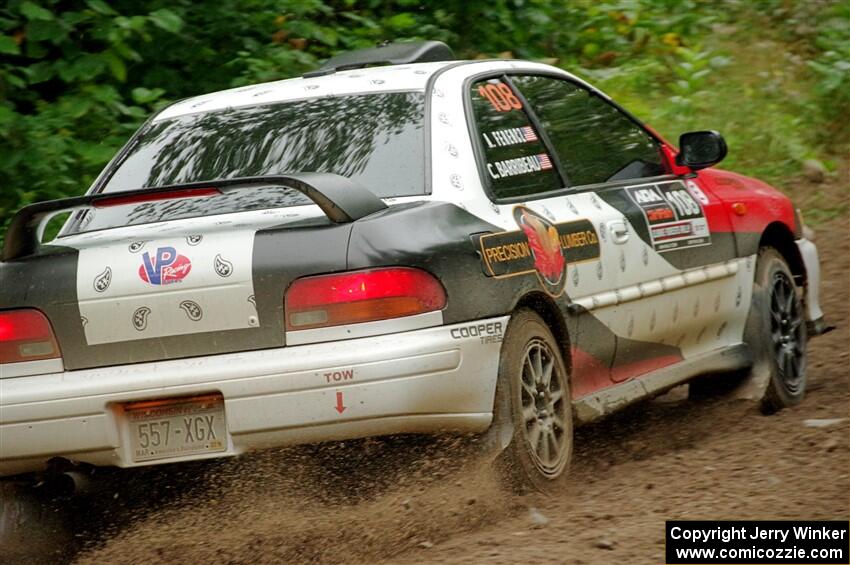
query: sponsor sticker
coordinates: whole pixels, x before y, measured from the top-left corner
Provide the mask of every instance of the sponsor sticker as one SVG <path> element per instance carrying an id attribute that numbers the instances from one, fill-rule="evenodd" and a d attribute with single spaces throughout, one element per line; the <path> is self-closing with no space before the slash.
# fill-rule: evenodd
<path id="1" fill-rule="evenodd" d="M 502 341 L 504 329 L 501 321 L 496 322 L 492 322 L 473 324 L 458 327 L 450 329 L 450 334 L 452 338 L 457 340 L 478 337 L 481 344 L 498 343 Z"/>
<path id="2" fill-rule="evenodd" d="M 662 252 L 707 245 L 711 244 L 710 230 L 702 205 L 702 199 L 698 199 L 680 182 L 676 182 L 629 187 L 625 188 L 627 194 L 643 212 L 653 247 L 657 252 Z"/>
<path id="3" fill-rule="evenodd" d="M 259 323 L 252 277 L 252 253 L 255 230 L 229 228 L 220 232 L 206 230 L 201 237 L 199 230 L 159 239 L 108 239 L 96 245 L 87 245 L 79 250 L 76 281 L 80 316 L 86 320 L 83 326 L 86 343 L 91 345 L 259 327 Z M 146 228 L 150 233 L 162 231 L 162 227 Z"/>
<path id="4" fill-rule="evenodd" d="M 710 201 L 708 197 L 693 180 L 686 181 L 686 185 L 691 194 L 704 205 L 708 205 Z"/>
<path id="5" fill-rule="evenodd" d="M 485 272 L 489 277 L 500 278 L 529 274 L 536 274 L 546 292 L 556 297 L 564 293 L 566 264 L 598 259 L 601 254 L 598 235 L 592 223 L 587 218 L 563 223 L 554 223 L 526 207 L 517 205 L 512 212 L 520 230 L 474 236 L 479 247 Z"/>
<path id="6" fill-rule="evenodd" d="M 178 254 L 174 247 L 167 246 L 157 248 L 153 255 L 149 252 L 145 252 L 142 256 L 142 263 L 138 270 L 139 277 L 144 281 L 152 285 L 165 285 L 181 281 L 188 275 L 192 268 L 192 264 L 188 257 Z"/>

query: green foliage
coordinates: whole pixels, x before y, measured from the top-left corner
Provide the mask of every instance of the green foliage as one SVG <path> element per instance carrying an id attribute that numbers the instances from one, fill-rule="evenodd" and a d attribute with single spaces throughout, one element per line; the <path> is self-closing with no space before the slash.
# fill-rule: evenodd
<path id="1" fill-rule="evenodd" d="M 668 134 L 696 127 L 721 129 L 731 141 L 730 165 L 774 180 L 794 171 L 802 159 L 821 154 L 821 145 L 847 139 L 850 104 L 850 6 L 842 1 L 762 0 L 756 3 L 706 0 L 492 0 L 485 2 L 449 0 L 424 4 L 419 0 L 219 0 L 212 2 L 185 0 L 9 0 L 0 7 L 0 204 L 0 224 L 26 203 L 82 193 L 146 116 L 174 100 L 206 92 L 299 75 L 336 52 L 400 38 L 440 39 L 452 45 L 461 57 L 521 57 L 556 63 L 598 81 L 634 112 Z M 755 27 L 760 34 L 773 33 L 774 49 L 789 51 L 801 60 L 786 75 L 755 80 L 746 71 L 770 67 L 749 54 Z M 718 27 L 740 27 L 736 33 L 717 34 Z"/>
<path id="2" fill-rule="evenodd" d="M 0 218 L 6 219 L 17 207 L 38 200 L 81 193 L 97 172 L 152 110 L 165 90 L 132 89 L 128 84 L 128 71 L 144 61 L 139 48 L 153 41 L 159 32 L 173 33 L 182 26 L 182 19 L 174 12 L 164 9 L 128 16 L 121 14 L 102 1 L 90 0 L 73 9 L 55 10 L 56 3 L 11 0 L 0 12 L 0 49 L 5 55 L 0 61 L 0 167 L 4 180 L 0 196 Z"/>
<path id="3" fill-rule="evenodd" d="M 823 24 L 819 26 L 815 42 L 819 52 L 818 56 L 807 63 L 817 76 L 816 92 L 823 104 L 825 123 L 829 135 L 842 137 L 845 142 L 850 138 L 850 123 L 845 119 L 850 113 L 850 4 L 845 2 L 837 4 L 825 13 Z"/>
<path id="4" fill-rule="evenodd" d="M 636 58 L 611 69 L 589 70 L 588 74 L 611 94 L 673 141 L 684 131 L 709 128 L 721 130 L 729 143 L 730 153 L 722 165 L 779 185 L 789 185 L 806 159 L 818 158 L 830 168 L 836 159 L 846 159 L 850 134 L 850 122 L 841 118 L 849 114 L 850 80 L 850 5 L 836 1 L 790 2 L 786 0 L 761 0 L 757 2 L 726 2 L 713 11 L 711 33 L 693 34 L 689 45 L 678 48 L 674 57 Z"/>

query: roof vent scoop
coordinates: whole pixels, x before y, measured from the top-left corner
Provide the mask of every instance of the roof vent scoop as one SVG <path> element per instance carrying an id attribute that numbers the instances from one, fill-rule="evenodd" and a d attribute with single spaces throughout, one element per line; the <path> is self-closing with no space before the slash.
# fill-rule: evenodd
<path id="1" fill-rule="evenodd" d="M 357 50 L 341 53 L 328 59 L 319 69 L 305 73 L 303 77 L 315 77 L 334 73 L 338 71 L 361 68 L 374 65 L 393 65 L 430 62 L 450 61 L 456 59 L 453 52 L 445 43 L 438 41 L 417 41 L 413 42 L 393 43 L 383 44 L 377 47 Z"/>

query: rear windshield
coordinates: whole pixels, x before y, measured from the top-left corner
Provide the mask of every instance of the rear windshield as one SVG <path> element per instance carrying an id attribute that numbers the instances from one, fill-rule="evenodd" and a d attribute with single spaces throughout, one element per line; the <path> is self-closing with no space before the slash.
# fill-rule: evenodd
<path id="1" fill-rule="evenodd" d="M 152 123 L 142 131 L 103 189 L 104 193 L 228 178 L 308 172 L 329 172 L 349 177 L 382 198 L 425 194 L 424 149 L 424 95 L 419 92 L 385 93 L 326 97 L 191 114 Z M 305 197 L 289 189 L 267 190 L 226 194 L 209 198 L 147 203 L 90 211 L 69 232 L 89 231 L 115 226 L 310 203 Z"/>

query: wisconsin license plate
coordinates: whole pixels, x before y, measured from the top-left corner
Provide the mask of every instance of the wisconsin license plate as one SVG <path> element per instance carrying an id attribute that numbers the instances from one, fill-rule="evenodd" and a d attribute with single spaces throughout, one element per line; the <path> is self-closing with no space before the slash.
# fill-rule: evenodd
<path id="1" fill-rule="evenodd" d="M 208 395 L 200 397 L 171 399 L 133 403 L 124 405 L 125 420 L 130 440 L 133 460 L 138 462 L 225 451 L 227 444 L 227 433 L 223 398 L 219 395 Z"/>

